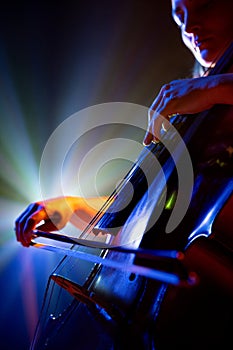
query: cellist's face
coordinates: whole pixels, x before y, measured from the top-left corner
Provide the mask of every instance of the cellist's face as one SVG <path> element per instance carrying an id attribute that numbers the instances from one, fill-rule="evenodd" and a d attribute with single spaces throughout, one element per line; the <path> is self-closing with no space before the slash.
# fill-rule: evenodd
<path id="1" fill-rule="evenodd" d="M 172 14 L 175 21 L 178 25 L 180 29 L 183 42 L 192 52 L 195 57 L 200 64 L 207 67 L 221 56 L 227 47 L 233 40 L 233 0 L 171 0 L 172 4 Z"/>

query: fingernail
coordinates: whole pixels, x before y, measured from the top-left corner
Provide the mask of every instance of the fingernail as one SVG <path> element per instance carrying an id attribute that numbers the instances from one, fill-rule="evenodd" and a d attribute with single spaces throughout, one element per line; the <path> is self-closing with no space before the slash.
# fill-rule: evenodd
<path id="1" fill-rule="evenodd" d="M 146 133 L 146 136 L 144 137 L 143 144 L 145 146 L 149 146 L 151 144 L 152 136 L 150 133 Z"/>
<path id="2" fill-rule="evenodd" d="M 143 140 L 143 145 L 145 146 L 149 146 L 151 144 L 152 140 L 149 138 L 150 139 L 146 138 Z"/>

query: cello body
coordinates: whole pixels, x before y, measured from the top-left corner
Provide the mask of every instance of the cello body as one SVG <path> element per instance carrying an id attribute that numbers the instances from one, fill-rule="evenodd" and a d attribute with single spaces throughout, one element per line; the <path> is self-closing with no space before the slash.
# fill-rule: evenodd
<path id="1" fill-rule="evenodd" d="M 175 262 L 159 260 L 149 261 L 131 254 L 121 254 L 120 252 L 85 246 L 71 248 L 126 264 L 135 264 L 168 271 L 172 273 L 178 271 L 185 278 L 186 270 L 182 271 L 184 267 L 198 275 L 198 283 L 193 286 L 174 285 L 142 276 L 123 269 L 117 269 L 71 257 L 65 257 L 50 276 L 39 321 L 31 349 L 41 349 L 121 350 L 131 348 L 142 350 L 189 349 L 212 349 L 213 347 L 225 349 L 230 341 L 233 322 L 233 267 L 232 206 L 233 174 L 232 155 L 229 146 L 232 141 L 232 125 L 225 134 L 218 125 L 220 116 L 226 119 L 233 115 L 233 108 L 229 106 L 216 106 L 202 115 L 194 118 L 201 120 L 201 125 L 193 129 L 192 117 L 175 117 L 174 124 L 183 137 L 191 155 L 194 171 L 194 184 L 190 204 L 182 221 L 167 235 L 166 228 L 174 206 L 165 206 L 159 217 L 154 220 L 154 214 L 175 194 L 179 192 L 179 182 L 174 164 L 170 171 L 171 158 L 159 145 L 152 146 L 150 151 L 167 170 L 166 179 L 167 192 L 161 187 L 159 194 L 155 196 L 154 202 L 148 201 L 145 179 L 135 167 L 126 178 L 118 199 L 113 205 L 113 210 L 103 215 L 95 224 L 94 229 L 101 233 L 121 226 L 112 235 L 117 243 L 119 236 L 131 235 L 135 232 L 142 233 L 132 241 L 136 248 L 170 250 L 180 250 L 185 255 L 181 265 Z M 125 190 L 129 181 L 133 183 L 135 195 L 126 210 L 116 211 L 117 206 L 127 195 Z M 222 72 L 231 70 L 233 51 L 232 45 L 217 67 Z M 154 192 L 160 183 L 156 175 L 149 186 Z M 142 157 L 144 168 L 148 169 L 147 157 Z M 205 137 L 208 129 L 208 141 Z"/>

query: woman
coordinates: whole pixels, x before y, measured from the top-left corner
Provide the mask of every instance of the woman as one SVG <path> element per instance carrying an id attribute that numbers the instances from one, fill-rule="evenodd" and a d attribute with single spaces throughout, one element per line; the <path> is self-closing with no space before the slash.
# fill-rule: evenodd
<path id="1" fill-rule="evenodd" d="M 177 113 L 182 114 L 192 114 L 206 110 L 216 104 L 220 104 L 233 105 L 233 67 L 230 73 L 212 76 L 208 76 L 208 72 L 216 63 L 228 47 L 233 41 L 233 0 L 172 0 L 172 15 L 180 30 L 182 39 L 184 43 L 191 51 L 204 73 L 202 76 L 196 78 L 173 81 L 163 86 L 154 101 L 149 111 L 149 116 L 148 131 L 145 136 L 144 144 L 148 145 L 152 142 L 158 142 L 162 128 L 166 130 L 169 126 L 169 116 Z M 24 246 L 29 246 L 32 238 L 32 231 L 42 220 L 46 220 L 44 224 L 40 226 L 41 230 L 49 231 L 63 228 L 68 221 L 73 219 L 74 215 L 81 217 L 82 221 L 89 222 L 106 198 L 92 198 L 88 199 L 69 197 L 61 197 L 31 204 L 19 217 L 16 221 L 16 233 L 17 239 Z M 233 113 L 227 113 L 224 119 L 219 120 L 219 130 L 226 130 L 232 140 L 233 118 Z M 233 145 L 228 144 L 229 150 L 229 154 Z"/>

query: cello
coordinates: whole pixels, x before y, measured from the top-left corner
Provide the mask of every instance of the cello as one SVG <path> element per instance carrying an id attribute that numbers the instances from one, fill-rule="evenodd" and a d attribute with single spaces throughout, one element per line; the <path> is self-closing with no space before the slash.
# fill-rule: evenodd
<path id="1" fill-rule="evenodd" d="M 107 349 L 166 349 L 171 347 L 178 349 L 212 348 L 216 346 L 224 349 L 230 339 L 232 320 L 233 267 L 231 225 L 225 225 L 225 218 L 231 209 L 233 184 L 232 175 L 232 164 L 216 157 L 216 153 L 211 153 L 212 144 L 206 147 L 208 153 L 199 159 L 200 150 L 204 149 L 205 136 L 202 131 L 211 119 L 210 139 L 212 141 L 219 115 L 223 113 L 227 114 L 232 107 L 215 106 L 209 110 L 201 113 L 193 118 L 182 115 L 173 116 L 171 122 L 182 137 L 192 157 L 194 168 L 194 182 L 190 204 L 184 217 L 170 233 L 168 227 L 175 209 L 182 202 L 183 196 L 179 192 L 179 178 L 177 174 L 177 164 L 182 164 L 182 144 L 176 132 L 165 133 L 160 143 L 145 148 L 117 190 L 106 203 L 107 210 L 101 210 L 101 215 L 97 215 L 84 231 L 82 237 L 88 238 L 90 234 L 111 236 L 110 244 L 92 244 L 88 241 L 71 239 L 60 236 L 60 239 L 72 245 L 69 249 L 61 251 L 68 254 L 61 261 L 49 278 L 41 314 L 31 349 Z M 219 74 L 229 71 L 233 64 L 233 45 L 231 45 L 209 74 Z M 151 165 L 154 156 L 162 166 L 165 177 Z M 59 235 L 42 233 L 37 229 L 35 236 L 42 236 L 59 240 Z M 134 190 L 132 198 L 127 198 L 131 184 Z M 31 244 L 39 248 L 45 248 L 34 240 Z M 169 144 L 169 151 L 163 146 Z M 175 153 L 170 152 L 171 147 Z"/>

